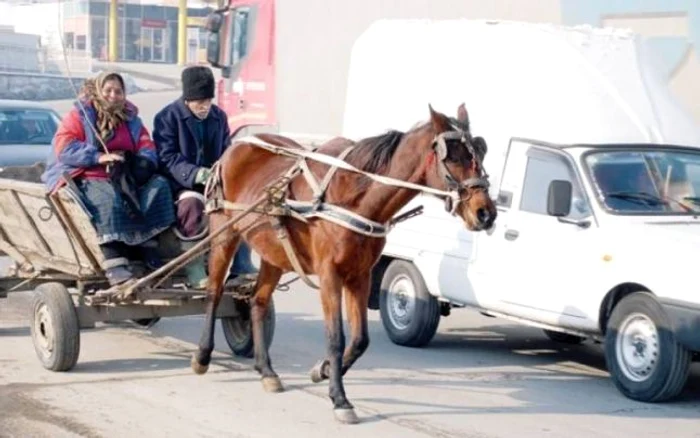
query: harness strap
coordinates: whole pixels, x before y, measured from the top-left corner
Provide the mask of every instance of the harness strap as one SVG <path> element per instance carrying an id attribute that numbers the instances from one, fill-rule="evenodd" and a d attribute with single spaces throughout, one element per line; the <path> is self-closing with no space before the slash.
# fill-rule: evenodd
<path id="1" fill-rule="evenodd" d="M 301 279 L 310 287 L 314 289 L 319 289 L 319 287 L 309 279 L 300 264 L 298 258 L 290 240 L 286 228 L 282 223 L 279 216 L 269 216 L 269 220 L 273 229 L 276 233 L 294 270 Z"/>
<path id="2" fill-rule="evenodd" d="M 312 190 L 313 194 L 314 203 L 319 204 L 323 199 L 332 178 L 338 169 L 338 164 L 331 165 L 329 169 L 324 176 L 320 184 L 308 165 L 307 159 L 301 156 L 298 160 L 297 165 L 301 167 L 303 175 Z M 337 158 L 339 160 L 344 160 L 347 155 L 354 149 L 354 146 L 350 146 L 342 151 Z"/>
<path id="3" fill-rule="evenodd" d="M 332 178 L 338 169 L 338 165 L 336 164 L 331 166 L 331 167 L 325 175 L 320 187 L 321 191 L 320 196 L 315 198 L 317 202 L 321 202 L 321 201 L 329 185 Z M 350 146 L 342 151 L 337 158 L 339 160 L 344 161 L 347 156 L 354 148 L 354 146 Z"/>
<path id="4" fill-rule="evenodd" d="M 205 209 L 205 213 L 208 214 L 214 211 L 222 210 L 237 211 L 241 211 L 245 210 L 250 206 L 247 204 L 239 203 L 217 198 L 212 198 L 207 201 Z M 268 207 L 262 206 L 255 209 L 252 213 L 280 216 L 291 216 L 303 222 L 308 222 L 306 218 L 297 212 L 284 206 L 270 206 Z"/>
<path id="5" fill-rule="evenodd" d="M 315 176 L 311 171 L 305 158 L 301 158 L 297 161 L 297 165 L 302 169 L 302 174 L 305 179 L 309 185 L 313 193 L 314 199 L 320 199 L 323 195 L 323 191 Z"/>
<path id="6" fill-rule="evenodd" d="M 455 202 L 459 202 L 459 196 L 456 192 L 446 191 L 416 184 L 409 182 L 386 176 L 378 175 L 358 169 L 347 162 L 326 154 L 301 150 L 294 150 L 283 147 L 270 144 L 254 136 L 247 137 L 235 140 L 237 142 L 245 142 L 260 147 L 276 154 L 294 158 L 302 157 L 311 159 L 319 162 L 363 175 L 374 181 L 390 186 L 401 187 L 442 197 L 452 198 Z"/>
<path id="7" fill-rule="evenodd" d="M 390 225 L 373 221 L 342 207 L 330 204 L 322 203 L 318 204 L 313 202 L 303 201 L 287 200 L 290 210 L 295 213 L 302 216 L 306 221 L 310 218 L 318 218 L 327 220 L 343 227 L 364 235 L 371 237 L 384 237 L 390 232 Z"/>

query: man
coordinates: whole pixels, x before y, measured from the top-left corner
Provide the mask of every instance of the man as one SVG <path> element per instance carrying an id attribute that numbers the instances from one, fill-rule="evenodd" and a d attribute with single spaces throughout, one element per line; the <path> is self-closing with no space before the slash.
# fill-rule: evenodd
<path id="1" fill-rule="evenodd" d="M 212 165 L 221 157 L 225 149 L 230 143 L 230 133 L 226 113 L 213 103 L 215 88 L 215 79 L 210 68 L 203 66 L 194 66 L 184 69 L 181 76 L 182 88 L 182 96 L 157 113 L 154 120 L 154 139 L 163 173 L 170 178 L 177 205 L 177 223 L 175 230 L 184 250 L 192 248 L 197 242 L 205 237 L 208 231 L 207 215 L 203 213 L 205 205 L 203 193 L 204 185 L 210 174 Z M 250 248 L 242 241 L 236 254 L 230 273 L 235 276 L 255 274 L 256 270 L 250 259 Z M 186 266 L 188 281 L 193 288 L 200 289 L 206 288 L 207 278 L 203 255 Z"/>

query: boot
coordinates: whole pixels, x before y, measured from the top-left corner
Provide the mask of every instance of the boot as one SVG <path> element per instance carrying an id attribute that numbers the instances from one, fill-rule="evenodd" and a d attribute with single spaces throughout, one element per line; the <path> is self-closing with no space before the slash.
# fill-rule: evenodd
<path id="1" fill-rule="evenodd" d="M 239 246 L 235 254 L 233 262 L 230 271 L 231 278 L 241 277 L 242 278 L 255 278 L 258 273 L 258 269 L 253 264 L 251 258 L 251 252 L 250 248 L 245 241 L 242 241 Z"/>
<path id="2" fill-rule="evenodd" d="M 190 261 L 185 267 L 185 270 L 190 287 L 194 289 L 206 289 L 208 282 L 208 275 L 205 268 L 204 261 L 204 255 L 201 255 Z M 196 241 L 181 241 L 181 248 L 183 252 L 187 251 L 193 247 L 199 242 Z"/>
<path id="3" fill-rule="evenodd" d="M 120 265 L 105 269 L 105 275 L 107 278 L 110 286 L 115 286 L 123 283 L 133 278 L 134 276 L 132 272 L 124 265 Z M 108 259 L 107 263 L 111 261 Z"/>
<path id="4" fill-rule="evenodd" d="M 105 270 L 105 275 L 110 285 L 113 286 L 121 284 L 133 278 L 134 276 L 132 272 L 128 269 L 129 260 L 125 257 L 126 253 L 126 249 L 120 242 L 111 242 L 100 245 L 105 260 L 103 265 Z"/>
<path id="5" fill-rule="evenodd" d="M 139 248 L 143 260 L 148 269 L 154 271 L 165 265 L 164 264 L 160 256 L 158 247 L 158 243 L 156 239 L 152 239 L 146 242 L 145 242 L 139 246 Z"/>

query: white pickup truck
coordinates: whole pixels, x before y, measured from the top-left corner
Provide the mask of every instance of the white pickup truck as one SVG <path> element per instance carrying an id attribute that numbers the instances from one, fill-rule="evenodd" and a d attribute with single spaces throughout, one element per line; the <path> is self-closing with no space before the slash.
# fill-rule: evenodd
<path id="1" fill-rule="evenodd" d="M 428 102 L 441 111 L 450 111 L 464 101 L 470 114 L 472 133 L 485 137 L 489 148 L 485 163 L 498 205 L 498 217 L 492 230 L 473 234 L 445 212 L 441 202 L 429 196 L 418 196 L 405 210 L 424 205 L 424 214 L 399 224 L 389 235 L 383 256 L 375 268 L 371 308 L 380 310 L 382 322 L 393 343 L 409 346 L 425 346 L 434 336 L 441 316 L 449 315 L 451 307 L 472 307 L 484 314 L 541 327 L 553 340 L 576 344 L 588 337 L 604 342 L 606 362 L 616 387 L 626 396 L 640 401 L 664 401 L 680 394 L 686 382 L 694 352 L 700 351 L 700 291 L 694 276 L 700 249 L 700 130 L 653 69 L 653 59 L 637 35 L 621 30 L 465 20 L 382 20 L 372 25 L 356 42 L 351 57 L 343 135 L 353 139 L 368 136 L 390 129 L 406 130 L 423 117 Z"/>

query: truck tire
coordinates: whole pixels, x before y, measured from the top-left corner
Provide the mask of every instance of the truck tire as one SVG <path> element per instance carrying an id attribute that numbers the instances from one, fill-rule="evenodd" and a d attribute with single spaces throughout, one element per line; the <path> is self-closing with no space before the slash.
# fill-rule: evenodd
<path id="1" fill-rule="evenodd" d="M 80 348 L 80 332 L 79 323 L 73 301 L 66 287 L 59 283 L 46 283 L 37 287 L 32 301 L 31 308 L 32 313 L 31 318 L 30 331 L 35 351 L 44 368 L 54 371 L 67 371 L 73 368 L 78 360 Z"/>
<path id="2" fill-rule="evenodd" d="M 662 402 L 673 398 L 681 393 L 688 378 L 691 361 L 691 353 L 675 340 L 674 333 L 667 317 L 661 306 L 649 292 L 635 292 L 622 299 L 615 307 L 608 321 L 605 339 L 605 357 L 608 370 L 615 385 L 622 394 L 631 399 L 644 402 Z"/>
<path id="3" fill-rule="evenodd" d="M 159 317 L 155 317 L 153 318 L 149 318 L 135 319 L 131 320 L 131 321 L 140 326 L 146 328 L 150 328 L 158 322 L 159 322 L 161 318 Z"/>
<path id="4" fill-rule="evenodd" d="M 252 358 L 254 355 L 254 345 L 251 327 L 250 310 L 249 303 L 238 303 L 238 307 L 243 310 L 239 316 L 221 318 L 221 325 L 225 339 L 234 355 L 241 357 Z M 265 339 L 268 348 L 271 346 L 274 336 L 276 317 L 274 302 L 271 298 L 269 305 L 264 325 Z"/>
<path id="5" fill-rule="evenodd" d="M 544 329 L 543 331 L 546 336 L 551 340 L 555 342 L 572 345 L 577 345 L 582 343 L 586 338 L 561 332 Z"/>
<path id="6" fill-rule="evenodd" d="M 389 265 L 383 275 L 381 284 L 379 302 L 381 321 L 391 341 L 395 344 L 410 347 L 422 347 L 429 343 L 436 333 L 440 319 L 440 306 L 438 300 L 430 294 L 420 273 L 412 263 L 401 260 L 394 260 Z"/>

